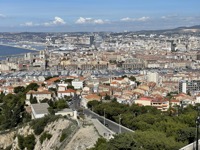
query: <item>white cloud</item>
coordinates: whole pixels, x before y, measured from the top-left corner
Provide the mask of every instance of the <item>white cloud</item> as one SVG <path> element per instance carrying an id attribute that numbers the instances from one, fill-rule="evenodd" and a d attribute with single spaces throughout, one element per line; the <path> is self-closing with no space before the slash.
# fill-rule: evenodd
<path id="1" fill-rule="evenodd" d="M 161 19 L 167 19 L 167 16 L 162 16 Z"/>
<path id="2" fill-rule="evenodd" d="M 93 23 L 98 24 L 104 24 L 104 21 L 100 19 L 98 19 L 93 21 L 95 22 Z"/>
<path id="3" fill-rule="evenodd" d="M 138 18 L 137 21 L 146 21 L 150 19 L 150 17 L 140 17 L 142 18 Z"/>
<path id="4" fill-rule="evenodd" d="M 34 26 L 33 22 L 27 22 L 23 24 L 21 25 L 23 26 Z"/>
<path id="5" fill-rule="evenodd" d="M 173 15 L 162 16 L 161 19 L 167 20 L 170 19 L 174 19 L 178 17 L 179 16 L 175 14 Z"/>
<path id="6" fill-rule="evenodd" d="M 144 17 L 146 16 L 139 18 L 130 18 L 128 17 L 120 19 L 122 21 L 128 22 L 132 22 L 137 21 L 142 22 L 146 21 L 150 19 L 150 17 Z"/>
<path id="7" fill-rule="evenodd" d="M 2 14 L 0 14 L 0 18 L 5 18 L 6 16 Z"/>
<path id="8" fill-rule="evenodd" d="M 134 21 L 134 19 L 127 17 L 126 18 L 122 18 L 121 21 Z"/>
<path id="9" fill-rule="evenodd" d="M 27 27 L 36 26 L 52 26 L 65 25 L 66 23 L 63 19 L 59 17 L 55 17 L 53 21 L 43 23 L 39 23 L 27 22 L 23 24 L 20 25 L 23 26 L 29 26 Z"/>
<path id="10" fill-rule="evenodd" d="M 105 21 L 101 19 L 85 18 L 81 17 L 74 23 L 79 24 L 103 24 L 107 21 Z"/>
<path id="11" fill-rule="evenodd" d="M 47 22 L 43 23 L 44 26 L 48 26 L 61 25 L 65 25 L 66 23 L 63 19 L 59 17 L 55 17 L 53 21 L 49 22 Z"/>
<path id="12" fill-rule="evenodd" d="M 52 22 L 55 24 L 66 24 L 64 20 L 63 19 L 59 17 L 55 17 L 55 20 Z"/>

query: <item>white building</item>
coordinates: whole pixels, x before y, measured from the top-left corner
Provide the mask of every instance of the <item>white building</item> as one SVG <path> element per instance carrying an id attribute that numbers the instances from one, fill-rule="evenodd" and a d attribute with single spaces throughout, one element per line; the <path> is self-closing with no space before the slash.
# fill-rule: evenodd
<path id="1" fill-rule="evenodd" d="M 54 114 L 56 115 L 68 116 L 73 117 L 74 115 L 74 111 L 71 109 L 66 108 L 62 110 L 57 112 L 57 113 Z"/>
<path id="2" fill-rule="evenodd" d="M 58 94 L 58 98 L 64 98 L 66 96 L 72 96 L 73 97 L 75 95 L 76 91 L 72 89 L 68 89 L 64 91 L 58 91 L 57 94 Z"/>
<path id="3" fill-rule="evenodd" d="M 58 91 L 65 91 L 67 88 L 68 84 L 58 84 Z"/>
<path id="4" fill-rule="evenodd" d="M 39 104 L 31 104 L 32 115 L 32 119 L 42 118 L 43 117 L 49 113 L 48 111 L 48 107 L 49 107 L 48 103 L 41 103 Z"/>
<path id="5" fill-rule="evenodd" d="M 31 95 L 32 93 L 33 99 L 35 96 L 38 101 L 39 102 L 44 99 L 51 99 L 52 97 L 52 93 L 48 91 L 31 91 L 33 90 L 29 91 L 26 95 L 26 99 L 29 100 L 30 100 Z"/>
<path id="6" fill-rule="evenodd" d="M 200 95 L 198 95 L 197 94 L 195 103 L 200 103 Z"/>
<path id="7" fill-rule="evenodd" d="M 72 86 L 74 86 L 74 89 L 82 89 L 83 87 L 83 81 L 81 81 L 77 79 L 76 79 L 72 81 Z"/>
<path id="8" fill-rule="evenodd" d="M 159 82 L 159 74 L 156 72 L 148 72 L 147 75 L 147 82 L 155 82 L 158 86 Z"/>

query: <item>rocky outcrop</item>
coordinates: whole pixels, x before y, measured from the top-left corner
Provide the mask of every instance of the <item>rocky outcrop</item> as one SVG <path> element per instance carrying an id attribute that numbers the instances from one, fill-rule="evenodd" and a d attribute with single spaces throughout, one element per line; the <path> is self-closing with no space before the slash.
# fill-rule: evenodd
<path id="1" fill-rule="evenodd" d="M 49 124 L 45 127 L 44 132 L 46 131 L 47 132 L 53 136 L 48 140 L 47 138 L 41 145 L 39 138 L 40 137 L 37 137 L 37 141 L 35 146 L 35 150 L 51 150 L 56 149 L 56 147 L 58 148 L 60 144 L 60 137 L 62 133 L 62 131 L 68 127 L 72 122 L 68 120 L 64 119 L 59 119 L 59 120 Z"/>
<path id="2" fill-rule="evenodd" d="M 11 145 L 11 149 L 14 150 L 18 150 L 20 149 L 18 143 L 18 135 L 25 137 L 32 134 L 35 136 L 36 142 L 34 150 L 53 150 L 57 149 L 78 150 L 85 150 L 89 148 L 93 147 L 99 137 L 100 137 L 94 126 L 93 127 L 92 122 L 89 122 L 89 124 L 82 127 L 78 128 L 76 123 L 66 119 L 62 118 L 59 119 L 53 122 L 47 124 L 42 133 L 38 136 L 35 135 L 33 130 L 30 125 L 27 125 L 18 129 L 15 131 L 0 135 L 0 149 L 4 149 L 9 146 Z M 40 138 L 43 134 L 43 133 L 47 133 L 52 136 L 48 139 L 47 137 L 41 144 Z M 62 143 L 61 144 L 60 139 L 63 132 L 68 134 L 65 141 L 64 139 Z M 69 130 L 71 129 L 72 131 Z"/>
<path id="3" fill-rule="evenodd" d="M 15 130 L 17 131 L 8 132 L 4 134 L 0 134 L 0 149 L 4 149 L 9 146 L 11 145 L 11 149 L 14 150 L 20 149 L 18 143 L 18 136 L 16 135 L 22 135 L 20 136 L 26 137 L 27 135 L 34 134 L 35 138 L 36 138 L 36 142 L 34 150 L 51 150 L 55 149 L 59 147 L 61 143 L 60 142 L 60 137 L 62 134 L 62 132 L 63 130 L 68 128 L 70 124 L 74 124 L 72 121 L 62 118 L 48 124 L 47 125 L 44 129 L 44 131 L 38 136 L 35 135 L 33 130 L 30 125 L 27 125 L 18 129 Z M 49 139 L 45 139 L 41 144 L 40 139 L 41 135 L 45 132 L 51 135 L 51 138 Z"/>
<path id="4" fill-rule="evenodd" d="M 0 135 L 0 149 L 4 149 L 9 146 L 13 143 L 14 135 L 15 137 L 15 132 L 13 131 L 11 132 L 10 132 L 3 134 Z"/>

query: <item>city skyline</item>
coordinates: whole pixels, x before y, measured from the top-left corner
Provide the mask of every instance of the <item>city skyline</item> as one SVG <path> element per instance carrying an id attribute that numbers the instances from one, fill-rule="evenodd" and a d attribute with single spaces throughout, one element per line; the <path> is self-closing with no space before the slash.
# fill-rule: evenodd
<path id="1" fill-rule="evenodd" d="M 141 1 L 129 0 L 125 1 L 119 0 L 111 0 L 107 1 L 103 0 L 95 0 L 97 1 L 87 0 L 82 1 L 80 0 L 67 1 L 61 0 L 54 1 L 50 0 L 49 1 L 45 0 L 41 1 L 37 0 L 33 1 L 17 0 L 12 1 L 10 0 L 2 0 L 0 3 L 1 6 L 0 11 L 0 32 L 22 32 L 26 31 L 31 32 L 66 32 L 93 31 L 91 32 L 100 31 L 116 31 L 114 32 L 129 31 L 167 29 L 182 26 L 191 26 L 200 24 L 200 11 L 198 8 L 200 2 L 196 0 L 189 1 L 185 0 L 181 1 L 175 1 L 171 0 L 167 1 L 153 0 L 152 1 L 146 0 Z"/>

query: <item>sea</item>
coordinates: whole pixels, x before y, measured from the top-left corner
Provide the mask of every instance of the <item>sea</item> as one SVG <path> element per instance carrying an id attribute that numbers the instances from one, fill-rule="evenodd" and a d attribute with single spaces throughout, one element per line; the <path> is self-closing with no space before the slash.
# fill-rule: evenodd
<path id="1" fill-rule="evenodd" d="M 30 53 L 37 52 L 35 51 L 26 49 L 14 47 L 8 46 L 0 45 L 0 57 L 14 55 L 19 54 Z M 39 49 L 37 50 L 42 50 L 40 49 Z"/>

